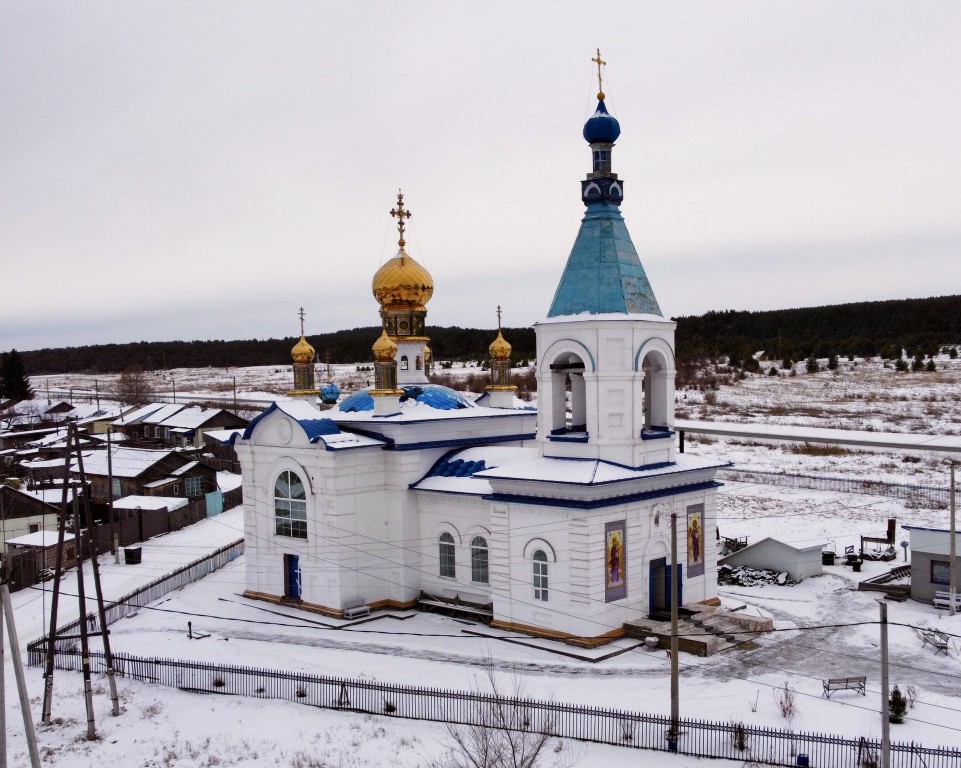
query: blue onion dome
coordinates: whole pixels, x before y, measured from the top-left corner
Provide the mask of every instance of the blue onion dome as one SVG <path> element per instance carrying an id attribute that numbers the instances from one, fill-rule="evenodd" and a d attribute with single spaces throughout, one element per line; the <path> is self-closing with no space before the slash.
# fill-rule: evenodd
<path id="1" fill-rule="evenodd" d="M 614 143 L 620 135 L 620 127 L 617 119 L 608 113 L 603 98 L 600 98 L 595 112 L 592 117 L 588 119 L 584 126 L 583 133 L 584 138 L 589 144 L 600 143 Z"/>
<path id="2" fill-rule="evenodd" d="M 340 395 L 339 387 L 332 381 L 329 381 L 322 384 L 320 388 L 320 396 L 323 403 L 328 404 L 335 404 Z"/>

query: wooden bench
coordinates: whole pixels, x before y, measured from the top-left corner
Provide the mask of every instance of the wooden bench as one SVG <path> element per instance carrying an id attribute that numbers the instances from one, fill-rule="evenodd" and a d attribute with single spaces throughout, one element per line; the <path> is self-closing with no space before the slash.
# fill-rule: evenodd
<path id="1" fill-rule="evenodd" d="M 853 690 L 859 693 L 863 696 L 866 696 L 866 676 L 858 676 L 856 677 L 832 678 L 823 681 L 823 690 L 822 697 L 830 698 L 832 693 L 839 690 Z"/>
<path id="2" fill-rule="evenodd" d="M 344 619 L 352 621 L 353 620 L 369 616 L 370 612 L 370 608 L 366 603 L 366 598 L 359 598 L 344 606 L 342 610 Z"/>
<path id="3" fill-rule="evenodd" d="M 950 609 L 950 592 L 946 590 L 944 591 L 936 591 L 933 601 L 934 607 L 946 610 Z M 961 610 L 961 593 L 956 592 L 955 595 L 954 605 L 956 611 Z"/>
<path id="4" fill-rule="evenodd" d="M 949 640 L 948 635 L 941 631 L 937 630 L 921 630 L 920 635 L 922 642 L 922 648 L 925 645 L 931 645 L 936 651 L 935 655 L 942 653 L 948 656 L 949 646 Z"/>

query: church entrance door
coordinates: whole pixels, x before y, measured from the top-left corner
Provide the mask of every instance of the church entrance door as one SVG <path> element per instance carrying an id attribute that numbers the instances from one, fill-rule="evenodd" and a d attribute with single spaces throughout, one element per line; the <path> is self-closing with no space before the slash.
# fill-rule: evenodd
<path id="1" fill-rule="evenodd" d="M 299 566 L 299 555 L 284 554 L 284 598 L 287 600 L 299 601 L 301 598 L 301 572 Z"/>
<path id="2" fill-rule="evenodd" d="M 669 575 L 671 570 L 666 557 L 650 560 L 649 569 L 649 611 L 650 615 L 670 613 L 671 601 L 671 581 Z M 675 581 L 678 592 L 678 605 L 682 604 L 683 600 L 682 591 L 682 567 L 679 563 L 676 567 L 676 576 Z"/>

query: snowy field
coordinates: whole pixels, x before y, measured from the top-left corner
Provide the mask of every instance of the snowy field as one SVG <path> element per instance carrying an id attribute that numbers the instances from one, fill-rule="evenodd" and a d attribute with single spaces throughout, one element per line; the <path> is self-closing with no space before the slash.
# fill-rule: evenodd
<path id="1" fill-rule="evenodd" d="M 527 696 L 664 714 L 669 713 L 669 662 L 662 651 L 648 652 L 625 640 L 612 645 L 629 651 L 599 662 L 602 652 L 569 658 L 570 647 L 519 637 L 433 615 L 399 612 L 375 614 L 375 620 L 354 625 L 242 598 L 244 561 L 242 557 L 220 571 L 111 626 L 114 651 L 297 670 L 395 683 L 467 689 L 483 687 L 484 658 L 492 658 L 500 686 L 520 685 Z M 190 694 L 125 679 L 119 681 L 123 713 L 112 718 L 104 679 L 95 677 L 98 740 L 87 743 L 80 674 L 57 672 L 53 726 L 38 731 L 45 766 L 101 766 L 422 766 L 441 756 L 449 738 L 441 725 L 331 712 L 290 703 Z M 879 609 L 874 594 L 855 591 L 856 581 L 886 571 L 890 564 L 865 562 L 861 574 L 841 566 L 825 567 L 825 574 L 791 587 L 721 587 L 724 605 L 774 617 L 776 632 L 759 639 L 753 648 L 708 658 L 681 656 L 681 713 L 685 717 L 876 738 L 880 735 Z M 896 374 L 878 361 L 843 362 L 839 372 L 746 378 L 711 395 L 692 390 L 677 392 L 678 418 L 803 425 L 880 431 L 961 434 L 961 363 L 942 357 L 936 373 Z M 890 516 L 900 524 L 947 526 L 948 511 L 881 497 L 800 490 L 730 482 L 719 491 L 719 526 L 722 536 L 748 536 L 752 542 L 769 535 L 796 544 L 826 543 L 841 551 L 861 534 L 881 535 Z M 919 697 L 904 724 L 892 726 L 892 739 L 931 745 L 961 746 L 961 619 L 910 601 L 889 604 L 891 683 L 916 688 Z M 726 458 L 739 467 L 946 487 L 947 462 L 922 453 L 903 455 L 730 440 L 689 440 L 687 452 Z M 106 595 L 119 595 L 239 536 L 239 509 L 145 544 L 139 567 L 101 560 Z M 289 367 L 248 369 L 175 371 L 178 391 L 213 391 L 236 376 L 238 391 L 259 394 L 287 386 Z M 695 766 L 712 761 L 627 749 L 566 742 L 554 757 L 583 766 Z M 21 645 L 40 635 L 50 592 L 28 589 L 13 595 Z M 6 715 L 12 765 L 27 765 L 10 660 L 6 662 Z M 867 696 L 844 692 L 821 698 L 822 678 L 866 674 Z M 953 635 L 948 657 L 923 648 L 912 627 L 935 627 Z M 775 705 L 774 692 L 786 683 L 797 692 L 796 714 L 787 721 Z M 27 672 L 34 721 L 39 721 L 42 679 L 38 669 Z M 344 390 L 359 376 L 354 365 L 333 372 Z M 50 388 L 87 387 L 75 378 L 51 377 Z M 188 640 L 186 622 L 210 637 Z M 78 609 L 68 601 L 61 608 L 61 622 Z M 72 593 L 70 576 L 63 591 Z"/>

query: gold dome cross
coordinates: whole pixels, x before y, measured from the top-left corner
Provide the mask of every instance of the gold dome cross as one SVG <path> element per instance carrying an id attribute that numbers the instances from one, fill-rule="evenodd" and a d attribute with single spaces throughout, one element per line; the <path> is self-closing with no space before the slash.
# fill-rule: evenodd
<path id="1" fill-rule="evenodd" d="M 397 224 L 399 236 L 398 244 L 402 249 L 406 243 L 404 238 L 405 228 L 406 230 L 404 219 L 411 217 L 412 213 L 404 209 L 403 193 L 399 190 L 397 197 L 397 208 L 390 210 L 390 215 L 399 219 Z"/>

